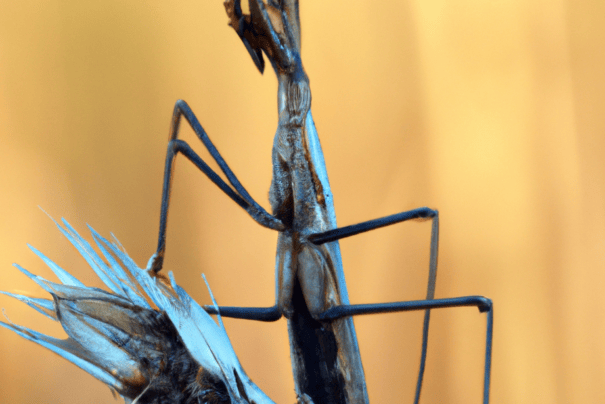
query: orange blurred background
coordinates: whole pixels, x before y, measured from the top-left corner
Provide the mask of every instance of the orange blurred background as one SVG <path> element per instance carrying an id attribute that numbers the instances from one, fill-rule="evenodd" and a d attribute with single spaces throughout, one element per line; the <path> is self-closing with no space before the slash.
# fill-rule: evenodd
<path id="1" fill-rule="evenodd" d="M 395 1 L 301 2 L 304 64 L 311 81 L 314 116 L 325 155 L 340 226 L 426 205 L 440 210 L 442 227 L 437 298 L 479 294 L 494 299 L 495 329 L 491 402 L 495 403 L 605 403 L 605 169 L 605 3 L 591 0 L 545 1 L 399 0 Z M 168 126 L 175 99 L 187 100 L 217 146 L 249 192 L 266 208 L 271 174 L 271 149 L 276 123 L 276 81 L 271 70 L 260 76 L 236 34 L 228 27 L 222 1 L 0 1 L 0 273 L 0 289 L 44 297 L 48 296 L 10 265 L 15 261 L 37 274 L 54 279 L 48 268 L 25 246 L 28 241 L 89 285 L 100 285 L 86 264 L 37 205 L 56 218 L 64 217 L 85 235 L 87 222 L 103 235 L 113 232 L 142 267 L 155 249 Z M 166 265 L 193 297 L 204 303 L 209 299 L 200 275 L 204 271 L 220 305 L 270 306 L 274 298 L 274 259 L 276 234 L 259 226 L 188 163 L 179 158 L 172 201 Z M 351 302 L 379 302 L 423 298 L 426 281 L 430 227 L 429 223 L 405 223 L 340 242 Z M 0 403 L 114 403 L 109 389 L 67 361 L 0 328 Z M 422 403 L 481 403 L 485 318 L 473 308 L 434 311 Z M 372 403 L 412 402 L 419 356 L 422 313 L 361 317 L 355 320 Z M 295 402 L 285 320 L 268 325 L 227 319 L 227 330 L 247 374 L 278 403 Z M 64 335 L 60 327 L 16 301 L 0 295 L 0 305 L 12 321 L 58 337 Z M 182 131 L 203 156 L 207 156 L 189 130 Z"/>

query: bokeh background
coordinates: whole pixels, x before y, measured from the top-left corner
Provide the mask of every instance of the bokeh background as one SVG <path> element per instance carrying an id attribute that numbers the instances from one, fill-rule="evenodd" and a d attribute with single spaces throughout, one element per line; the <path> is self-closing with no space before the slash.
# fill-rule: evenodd
<path id="1" fill-rule="evenodd" d="M 437 297 L 483 294 L 495 302 L 492 403 L 605 403 L 605 163 L 605 2 L 592 0 L 428 0 L 379 1 L 302 1 L 303 60 L 313 88 L 313 111 L 327 163 L 340 226 L 423 206 L 439 208 L 442 226 Z M 10 265 L 13 261 L 52 280 L 50 270 L 25 246 L 28 241 L 88 284 L 99 285 L 87 265 L 38 206 L 56 218 L 65 217 L 84 234 L 87 222 L 104 235 L 114 232 L 137 262 L 144 265 L 155 248 L 168 125 L 175 99 L 187 99 L 220 151 L 252 195 L 266 208 L 271 172 L 271 147 L 277 120 L 276 81 L 271 70 L 260 76 L 236 34 L 229 28 L 221 0 L 0 1 L 0 288 L 45 298 L 45 293 Z M 260 306 L 273 304 L 275 233 L 260 227 L 188 163 L 179 158 L 172 200 L 166 266 L 199 302 L 209 301 L 200 274 L 204 271 L 220 304 Z M 342 241 L 341 245 L 351 301 L 359 303 L 423 298 L 426 279 L 430 228 L 429 223 L 406 223 Z M 0 403 L 114 403 L 109 389 L 67 361 L 0 328 Z M 485 317 L 472 308 L 436 311 L 433 315 L 427 371 L 422 403 L 481 403 Z M 355 320 L 372 403 L 412 402 L 420 349 L 421 313 L 361 317 Z M 295 402 L 285 321 L 265 324 L 226 320 L 226 328 L 249 376 L 278 403 Z M 57 336 L 64 336 L 60 327 L 4 295 L 0 304 L 11 321 Z M 186 139 L 198 146 L 190 130 L 183 130 Z"/>

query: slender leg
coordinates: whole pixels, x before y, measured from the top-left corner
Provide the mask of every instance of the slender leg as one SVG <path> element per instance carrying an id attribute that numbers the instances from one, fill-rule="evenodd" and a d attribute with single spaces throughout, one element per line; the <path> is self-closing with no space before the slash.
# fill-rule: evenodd
<path id="1" fill-rule="evenodd" d="M 312 242 L 317 245 L 337 240 L 372 230 L 413 219 L 432 219 L 432 224 L 430 248 L 429 274 L 426 298 L 428 302 L 434 298 L 436 281 L 438 253 L 439 225 L 438 211 L 425 207 L 420 208 L 369 221 L 324 232 L 311 235 L 308 239 Z M 418 404 L 420 396 L 426 361 L 428 342 L 428 336 L 430 317 L 430 309 L 426 308 L 423 324 L 422 346 L 420 366 L 418 376 L 414 403 Z"/>
<path id="2" fill-rule="evenodd" d="M 172 182 L 173 162 L 178 153 L 182 153 L 220 188 L 224 192 L 251 215 L 253 219 L 263 226 L 277 231 L 286 229 L 281 221 L 268 213 L 249 195 L 224 160 L 185 101 L 179 100 L 175 106 L 171 123 L 169 141 L 165 167 L 158 240 L 158 245 L 151 268 L 157 273 L 162 267 L 166 244 L 166 230 L 171 186 Z M 182 115 L 187 120 L 197 136 L 202 142 L 227 178 L 231 187 L 197 155 L 186 142 L 177 139 Z"/>
<path id="3" fill-rule="evenodd" d="M 425 207 L 399 213 L 381 218 L 368 221 L 353 225 L 343 227 L 320 233 L 316 233 L 309 236 L 307 239 L 317 245 L 341 239 L 383 227 L 409 220 L 420 219 L 432 219 L 438 217 L 438 211 Z"/>
<path id="4" fill-rule="evenodd" d="M 310 241 L 317 245 L 332 241 L 393 224 L 408 220 L 417 219 L 433 219 L 433 223 L 431 239 L 430 265 L 429 276 L 429 284 L 427 292 L 427 299 L 432 299 L 434 296 L 436 277 L 438 245 L 438 212 L 425 207 L 354 225 L 336 229 L 322 233 L 313 234 L 309 238 Z M 258 308 L 230 307 L 219 307 L 220 316 L 260 321 L 277 321 L 281 316 L 276 306 L 268 308 Z M 421 363 L 421 372 L 423 371 L 426 354 L 426 342 L 428 339 L 428 326 L 429 310 L 427 310 L 425 316 L 423 338 L 423 353 Z M 210 314 L 218 314 L 215 306 L 205 306 L 204 309 Z M 207 174 L 213 181 L 215 180 Z M 203 168 L 199 168 L 205 172 Z M 222 186 L 217 183 L 220 188 Z"/>
<path id="5" fill-rule="evenodd" d="M 493 304 L 490 299 L 480 296 L 467 296 L 463 297 L 442 299 L 431 299 L 415 301 L 385 303 L 377 304 L 349 305 L 337 306 L 327 310 L 320 315 L 320 320 L 329 321 L 348 316 L 420 310 L 425 310 L 454 307 L 475 306 L 482 312 L 487 312 L 486 343 L 484 373 L 484 379 L 483 404 L 489 404 L 489 395 L 491 368 L 491 361 L 493 330 Z M 417 393 L 416 401 L 419 398 Z M 425 345 L 422 350 L 425 351 Z"/>
<path id="6" fill-rule="evenodd" d="M 439 220 L 437 211 L 424 207 L 381 218 L 312 235 L 307 238 L 316 245 L 337 240 L 404 221 L 416 219 L 432 219 L 429 272 L 426 300 L 362 305 L 344 305 L 333 307 L 321 314 L 319 319 L 323 321 L 330 321 L 347 316 L 419 310 L 425 310 L 423 329 L 421 361 L 415 396 L 415 404 L 419 402 L 420 395 L 426 361 L 429 323 L 430 317 L 430 309 L 450 307 L 477 306 L 481 312 L 487 312 L 487 321 L 483 404 L 489 404 L 489 396 L 493 325 L 493 306 L 491 300 L 480 296 L 472 296 L 443 299 L 434 299 L 438 256 Z M 227 317 L 263 321 L 275 321 L 281 317 L 277 307 L 263 308 L 219 307 L 220 315 Z M 207 305 L 205 309 L 211 314 L 217 314 L 215 308 Z"/>
<path id="7" fill-rule="evenodd" d="M 267 322 L 271 322 L 279 320 L 282 316 L 277 306 L 266 308 L 242 307 L 236 307 L 222 306 L 217 309 L 213 306 L 204 306 L 204 309 L 210 314 L 219 314 L 224 317 L 243 319 Z"/>

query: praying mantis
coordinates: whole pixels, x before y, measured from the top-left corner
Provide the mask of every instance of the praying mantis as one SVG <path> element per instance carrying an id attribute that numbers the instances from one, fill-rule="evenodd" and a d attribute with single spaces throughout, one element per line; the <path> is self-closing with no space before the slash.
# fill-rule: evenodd
<path id="1" fill-rule="evenodd" d="M 251 16 L 246 18 L 238 9 L 238 2 L 231 3 L 231 22 L 244 42 L 257 67 L 261 67 L 262 51 L 276 68 L 280 85 L 279 98 L 280 123 L 277 131 L 274 158 L 274 177 L 271 194 L 273 214 L 269 214 L 246 192 L 207 136 L 189 106 L 183 102 L 177 103 L 171 127 L 171 138 L 166 164 L 159 241 L 152 269 L 160 273 L 166 244 L 165 237 L 173 160 L 178 153 L 186 156 L 256 221 L 266 227 L 279 232 L 276 277 L 276 306 L 268 308 L 244 308 L 222 307 L 218 309 L 223 316 L 267 321 L 286 316 L 290 330 L 297 392 L 299 397 L 308 397 L 315 402 L 368 402 L 365 383 L 351 315 L 469 305 L 476 305 L 492 314 L 490 301 L 480 298 L 433 300 L 436 271 L 438 239 L 438 216 L 435 210 L 423 208 L 343 228 L 337 228 L 326 170 L 310 111 L 310 90 L 300 57 L 300 30 L 298 18 L 298 4 L 294 1 L 264 3 L 251 1 Z M 359 306 L 349 305 L 340 256 L 338 239 L 412 219 L 432 220 L 430 272 L 427 301 Z M 224 182 L 196 156 L 187 144 L 178 139 L 178 128 L 184 116 L 219 165 L 231 186 Z M 321 359 L 320 364 L 308 359 L 307 332 L 310 327 L 322 330 L 322 334 L 313 344 L 335 341 L 335 349 L 330 348 L 323 352 L 324 358 L 338 351 L 336 360 Z M 332 365 L 336 376 L 305 380 L 316 373 L 310 366 Z M 319 383 L 336 387 L 327 398 L 312 389 Z M 422 377 L 420 375 L 416 395 L 418 402 Z M 259 41 L 258 35 L 275 41 Z M 428 310 L 425 319 L 425 330 L 428 330 Z M 424 347 L 421 362 L 425 361 L 426 351 Z M 282 35 L 288 39 L 285 43 L 280 42 Z M 217 312 L 209 306 L 208 312 Z"/>
<path id="2" fill-rule="evenodd" d="M 305 397 L 317 403 L 364 403 L 369 401 L 352 316 L 356 315 L 416 310 L 425 310 L 421 360 L 414 402 L 419 403 L 427 351 L 430 308 L 477 306 L 481 312 L 488 312 L 483 403 L 489 402 L 489 391 L 493 311 L 490 299 L 478 296 L 434 300 L 437 266 L 439 223 L 438 211 L 424 207 L 345 227 L 337 227 L 331 194 L 321 148 L 310 110 L 311 96 L 309 81 L 302 64 L 298 0 L 268 1 L 250 0 L 250 15 L 243 14 L 239 0 L 227 0 L 225 4 L 231 27 L 237 32 L 259 71 L 264 72 L 263 53 L 268 58 L 278 78 L 278 100 L 279 122 L 273 145 L 273 178 L 269 196 L 274 214 L 269 214 L 249 195 L 213 144 L 189 106 L 183 100 L 176 103 L 171 124 L 163 187 L 158 247 L 153 259 L 152 268 L 156 273 L 161 270 L 166 246 L 166 230 L 174 158 L 181 153 L 201 171 L 260 225 L 279 232 L 276 261 L 276 305 L 268 308 L 233 307 L 207 308 L 208 312 L 228 317 L 262 321 L 275 321 L 284 316 L 288 319 L 292 361 L 297 395 L 300 401 Z M 429 273 L 426 300 L 364 305 L 350 305 L 337 240 L 382 227 L 414 219 L 432 221 Z M 198 156 L 188 144 L 177 137 L 182 118 L 187 121 L 228 180 L 229 185 Z"/>

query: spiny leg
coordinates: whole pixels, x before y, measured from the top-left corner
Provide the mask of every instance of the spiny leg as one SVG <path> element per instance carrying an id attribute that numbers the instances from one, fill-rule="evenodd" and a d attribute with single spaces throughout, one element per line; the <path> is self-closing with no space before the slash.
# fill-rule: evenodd
<path id="1" fill-rule="evenodd" d="M 416 209 L 411 210 L 345 227 L 339 228 L 309 236 L 308 240 L 317 245 L 341 239 L 372 230 L 402 222 L 415 219 L 432 219 L 430 250 L 429 273 L 426 299 L 429 301 L 434 298 L 436 281 L 438 253 L 439 225 L 438 211 L 425 207 Z M 426 361 L 428 344 L 428 336 L 430 317 L 430 309 L 426 309 L 423 323 L 422 344 L 421 359 L 416 388 L 414 404 L 419 402 Z"/>
<path id="2" fill-rule="evenodd" d="M 285 230 L 282 222 L 268 213 L 249 195 L 222 157 L 185 101 L 179 100 L 175 105 L 171 123 L 168 148 L 166 159 L 163 185 L 158 245 L 151 268 L 157 273 L 162 267 L 166 244 L 166 230 L 174 159 L 180 152 L 184 155 L 224 192 L 233 200 L 250 214 L 254 220 L 263 226 L 276 230 Z M 231 187 L 197 155 L 186 142 L 177 139 L 181 120 L 183 116 L 219 166 L 229 182 Z"/>
<path id="3" fill-rule="evenodd" d="M 473 306 L 478 307 L 479 311 L 487 313 L 486 337 L 486 348 L 485 353 L 484 376 L 483 403 L 489 404 L 489 396 L 491 369 L 491 363 L 493 332 L 493 304 L 491 300 L 482 296 L 465 296 L 465 297 L 438 299 L 431 299 L 415 301 L 385 303 L 377 304 L 345 305 L 337 306 L 327 310 L 320 315 L 321 320 L 328 321 L 332 321 L 339 318 L 349 316 L 369 314 L 387 313 L 420 310 L 427 310 L 441 308 Z M 417 394 L 415 402 L 420 398 Z"/>

